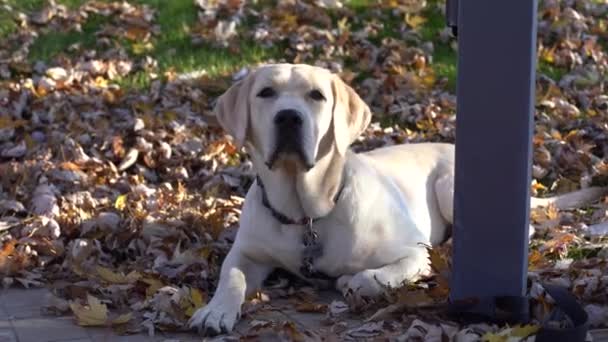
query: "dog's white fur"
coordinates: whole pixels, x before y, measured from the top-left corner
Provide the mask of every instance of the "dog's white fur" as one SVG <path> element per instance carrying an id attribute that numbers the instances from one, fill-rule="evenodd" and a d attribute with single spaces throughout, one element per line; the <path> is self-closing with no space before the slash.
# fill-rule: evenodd
<path id="1" fill-rule="evenodd" d="M 437 245 L 446 239 L 447 228 L 452 222 L 454 147 L 450 144 L 432 143 L 408 144 L 378 149 L 367 153 L 355 154 L 347 148 L 369 124 L 371 115 L 368 107 L 355 92 L 335 75 L 324 69 L 305 65 L 277 64 L 259 68 L 228 90 L 218 101 L 216 112 L 219 122 L 236 140 L 239 145 L 246 145 L 256 170 L 263 181 L 271 205 L 279 211 L 292 218 L 323 217 L 315 226 L 324 247 L 324 254 L 315 261 L 315 269 L 338 278 L 336 285 L 338 289 L 357 298 L 378 296 L 386 285 L 395 286 L 414 279 L 429 270 L 426 249 L 420 244 Z M 222 266 L 218 287 L 210 302 L 194 314 L 190 321 L 191 327 L 216 332 L 230 332 L 237 321 L 246 296 L 259 289 L 267 275 L 275 268 L 283 268 L 300 276 L 303 226 L 280 224 L 262 204 L 260 187 L 254 184 L 248 191 L 243 208 L 236 240 Z M 274 116 L 281 109 L 294 109 L 302 113 L 302 142 L 304 158 L 314 162 L 314 167 L 307 171 L 297 156 L 286 154 L 270 169 L 266 164 L 276 147 Z M 584 191 L 556 199 L 533 199 L 532 205 L 565 202 L 569 205 L 576 205 L 584 198 L 598 196 Z M 272 87 L 277 94 L 269 99 L 257 96 L 264 87 Z M 309 91 L 318 89 L 326 99 L 321 101 L 310 99 Z M 337 205 L 332 200 L 344 176 L 344 188 Z"/>

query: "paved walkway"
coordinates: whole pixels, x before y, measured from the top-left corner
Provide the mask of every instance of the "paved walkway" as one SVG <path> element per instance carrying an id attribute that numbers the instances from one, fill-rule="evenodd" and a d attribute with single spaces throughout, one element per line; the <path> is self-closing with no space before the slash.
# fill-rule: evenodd
<path id="1" fill-rule="evenodd" d="M 0 342 L 85 342 L 120 341 L 139 342 L 147 341 L 184 342 L 199 341 L 203 339 L 192 333 L 168 333 L 157 332 L 155 337 L 151 337 L 144 334 L 124 336 L 118 336 L 109 328 L 82 327 L 77 325 L 73 316 L 60 316 L 44 315 L 42 308 L 47 302 L 48 289 L 30 289 L 11 288 L 7 289 L 0 289 Z M 324 314 L 303 313 L 288 308 L 294 306 L 287 303 L 282 303 L 288 305 L 279 305 L 279 310 L 263 311 L 252 315 L 247 319 L 241 320 L 235 329 L 234 340 L 247 333 L 253 324 L 264 324 L 264 322 L 294 322 L 300 330 L 318 331 L 322 329 L 321 322 L 324 318 Z M 352 321 L 349 326 L 363 323 Z"/>
<path id="2" fill-rule="evenodd" d="M 45 289 L 23 289 L 12 288 L 0 290 L 0 342 L 103 342 L 107 341 L 126 342 L 162 341 L 167 342 L 190 342 L 204 340 L 193 333 L 180 333 L 174 334 L 158 333 L 153 338 L 144 334 L 124 336 L 118 336 L 111 329 L 101 328 L 79 327 L 71 316 L 63 316 L 63 317 L 44 315 L 41 309 L 46 302 L 46 297 L 49 292 Z M 236 341 L 248 331 L 252 324 L 262 324 L 266 322 L 292 322 L 297 325 L 299 329 L 323 334 L 324 329 L 329 329 L 322 324 L 326 315 L 321 314 L 297 312 L 287 303 L 276 303 L 279 309 L 270 311 L 264 311 L 254 314 L 247 319 L 240 322 L 232 340 Z M 595 341 L 608 342 L 608 329 L 592 331 Z M 364 324 L 350 319 L 344 329 L 352 329 Z M 323 302 L 329 303 L 336 295 L 330 293 L 323 296 Z"/>

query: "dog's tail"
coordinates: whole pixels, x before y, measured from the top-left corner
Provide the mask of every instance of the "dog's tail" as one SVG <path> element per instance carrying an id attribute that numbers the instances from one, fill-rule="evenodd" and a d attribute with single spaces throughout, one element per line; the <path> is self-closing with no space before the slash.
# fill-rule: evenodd
<path id="1" fill-rule="evenodd" d="M 558 209 L 570 209 L 582 207 L 590 204 L 598 200 L 603 198 L 603 196 L 608 195 L 608 187 L 591 187 L 547 198 L 541 198 L 531 197 L 531 208 L 544 207 L 551 205 L 555 206 Z"/>

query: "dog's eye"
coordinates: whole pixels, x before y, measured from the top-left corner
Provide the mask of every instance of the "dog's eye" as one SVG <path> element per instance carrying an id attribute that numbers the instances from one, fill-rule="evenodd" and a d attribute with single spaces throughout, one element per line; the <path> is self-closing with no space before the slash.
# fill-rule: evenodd
<path id="1" fill-rule="evenodd" d="M 267 98 L 275 96 L 276 94 L 275 90 L 269 87 L 265 87 L 259 92 L 257 96 L 263 98 Z"/>
<path id="2" fill-rule="evenodd" d="M 320 101 L 325 100 L 325 98 L 322 93 L 318 90 L 312 90 L 309 94 L 309 95 L 312 99 L 316 101 Z"/>

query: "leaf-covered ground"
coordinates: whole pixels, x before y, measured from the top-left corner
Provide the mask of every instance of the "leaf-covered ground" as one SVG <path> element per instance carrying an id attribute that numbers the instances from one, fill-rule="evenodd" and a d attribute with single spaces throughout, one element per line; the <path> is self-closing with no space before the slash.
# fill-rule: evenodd
<path id="1" fill-rule="evenodd" d="M 51 286 L 58 297 L 51 310 L 72 313 L 82 325 L 111 325 L 121 333 L 143 330 L 183 330 L 190 315 L 208 300 L 216 286 L 220 264 L 234 236 L 244 195 L 254 176 L 250 161 L 219 128 L 211 112 L 215 98 L 256 64 L 281 61 L 311 63 L 332 69 L 353 85 L 375 113 L 372 125 L 353 147 L 359 151 L 387 145 L 428 141 L 454 142 L 456 42 L 444 25 L 444 2 L 427 0 L 341 1 L 333 0 L 301 1 L 178 0 L 80 1 L 0 0 L 0 273 L 4 286 Z M 608 185 L 608 5 L 607 1 L 542 0 L 539 7 L 537 92 L 532 190 L 536 195 L 555 194 L 592 185 Z M 531 245 L 529 287 L 536 318 L 544 317 L 551 308 L 551 300 L 544 295 L 539 279 L 570 286 L 590 314 L 592 327 L 606 326 L 608 319 L 608 247 L 607 199 L 573 212 L 551 208 L 533 211 L 532 219 L 538 231 Z M 461 326 L 447 320 L 441 312 L 448 290 L 449 244 L 431 253 L 436 274 L 420 283 L 388 290 L 386 300 L 348 314 L 350 318 L 381 318 L 384 324 L 369 323 L 360 336 L 374 337 L 384 334 L 419 339 L 470 334 L 504 341 L 505 335 L 524 336 L 534 333 L 536 326 L 508 329 L 491 325 Z M 302 311 L 327 311 L 328 323 L 339 327 L 344 307 L 337 301 L 328 307 L 305 299 L 306 287 L 289 292 L 300 294 Z M 302 336 L 295 326 L 284 325 L 289 337 Z M 262 294 L 248 303 L 254 309 L 266 295 Z M 260 331 L 277 327 L 252 326 L 252 337 Z"/>

